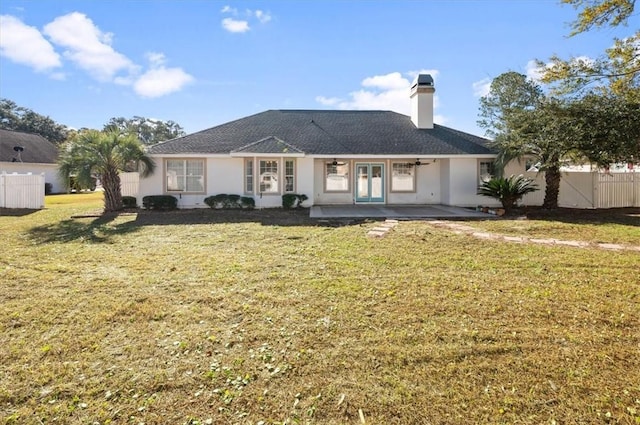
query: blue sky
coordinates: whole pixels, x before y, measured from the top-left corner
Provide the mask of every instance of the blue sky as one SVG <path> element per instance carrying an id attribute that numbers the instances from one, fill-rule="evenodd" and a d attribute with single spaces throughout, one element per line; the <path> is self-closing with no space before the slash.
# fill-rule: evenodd
<path id="1" fill-rule="evenodd" d="M 613 36 L 624 37 L 640 24 L 636 15 L 626 28 L 604 29 L 568 38 L 569 24 L 577 15 L 573 8 L 554 1 L 489 1 L 271 1 L 251 2 L 174 0 L 156 1 L 25 1 L 3 0 L 0 4 L 0 95 L 68 126 L 100 128 L 112 117 L 136 115 L 178 122 L 189 133 L 269 109 L 384 109 L 409 114 L 408 85 L 418 71 L 429 71 L 434 76 L 436 91 L 436 123 L 480 135 L 484 132 L 476 126 L 479 98 L 492 78 L 507 70 L 530 73 L 533 59 L 548 59 L 552 54 L 595 57 L 612 44 Z"/>

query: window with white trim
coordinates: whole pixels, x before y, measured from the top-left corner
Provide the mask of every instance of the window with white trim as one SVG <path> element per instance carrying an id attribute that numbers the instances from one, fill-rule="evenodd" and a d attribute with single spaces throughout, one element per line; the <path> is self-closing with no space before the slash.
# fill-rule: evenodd
<path id="1" fill-rule="evenodd" d="M 349 162 L 334 161 L 332 162 L 326 162 L 325 167 L 325 192 L 349 192 Z"/>
<path id="2" fill-rule="evenodd" d="M 253 159 L 245 159 L 245 193 L 252 194 L 254 190 L 254 180 Z"/>
<path id="3" fill-rule="evenodd" d="M 412 163 L 408 163 L 392 163 L 391 190 L 395 192 L 415 192 L 415 165 Z"/>
<path id="4" fill-rule="evenodd" d="M 279 193 L 279 183 L 278 164 L 278 160 L 259 160 L 259 189 L 261 193 L 274 194 Z"/>
<path id="5" fill-rule="evenodd" d="M 285 185 L 284 189 L 285 193 L 290 193 L 295 192 L 295 161 L 292 159 L 285 159 Z"/>
<path id="6" fill-rule="evenodd" d="M 480 160 L 479 163 L 479 179 L 480 183 L 489 181 L 494 175 L 494 161 L 488 161 Z"/>
<path id="7" fill-rule="evenodd" d="M 205 191 L 204 185 L 205 165 L 204 159 L 167 159 L 165 168 L 166 172 L 166 188 L 167 192 L 176 192 L 201 193 Z"/>

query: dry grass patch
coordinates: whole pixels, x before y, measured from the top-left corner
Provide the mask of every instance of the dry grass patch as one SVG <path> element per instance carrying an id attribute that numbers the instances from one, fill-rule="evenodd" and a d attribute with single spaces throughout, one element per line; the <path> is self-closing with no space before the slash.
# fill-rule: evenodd
<path id="1" fill-rule="evenodd" d="M 0 231 L 7 238 L 0 264 L 0 414 L 7 423 L 187 423 L 292 424 L 392 423 L 637 423 L 640 419 L 640 283 L 637 278 L 638 254 L 512 244 L 472 239 L 416 222 L 404 222 L 380 240 L 365 237 L 374 221 L 322 227 L 298 213 L 274 212 L 224 215 L 208 211 L 69 220 L 70 215 L 96 207 L 67 203 L 23 217 L 0 217 Z"/>

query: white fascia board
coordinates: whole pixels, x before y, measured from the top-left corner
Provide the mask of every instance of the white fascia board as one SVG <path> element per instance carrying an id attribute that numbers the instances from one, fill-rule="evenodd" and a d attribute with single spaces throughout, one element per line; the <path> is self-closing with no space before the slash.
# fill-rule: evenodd
<path id="1" fill-rule="evenodd" d="M 424 159 L 440 159 L 485 158 L 496 158 L 497 154 L 475 154 L 453 155 L 423 155 L 413 154 L 391 155 L 369 155 L 365 154 L 353 155 L 326 155 L 308 155 L 312 158 L 323 159 L 380 159 L 417 159 L 415 158 Z"/>
<path id="2" fill-rule="evenodd" d="M 266 157 L 281 158 L 279 157 L 292 158 L 301 158 L 307 156 L 303 153 L 258 153 L 236 152 L 232 152 L 229 156 L 233 158 L 238 157 L 251 157 L 249 158 L 258 157 L 262 158 Z"/>

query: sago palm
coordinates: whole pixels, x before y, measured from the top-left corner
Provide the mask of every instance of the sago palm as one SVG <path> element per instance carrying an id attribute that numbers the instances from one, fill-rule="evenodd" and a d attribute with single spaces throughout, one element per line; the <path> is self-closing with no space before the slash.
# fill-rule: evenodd
<path id="1" fill-rule="evenodd" d="M 494 198 L 500 201 L 504 209 L 508 211 L 516 207 L 518 201 L 527 194 L 538 190 L 537 186 L 533 180 L 523 177 L 522 175 L 516 176 L 511 175 L 509 178 L 501 177 L 495 177 L 481 184 L 478 189 L 478 194 L 481 195 Z"/>
<path id="2" fill-rule="evenodd" d="M 142 177 L 146 177 L 154 172 L 155 164 L 151 158 L 145 154 L 142 144 L 134 137 L 116 132 L 101 132 L 93 130 L 89 130 L 80 133 L 61 147 L 59 161 L 59 173 L 64 181 L 69 181 L 70 175 L 75 175 L 77 180 L 82 184 L 88 183 L 93 175 L 99 175 L 104 191 L 104 198 L 105 212 L 119 211 L 122 207 L 121 185 L 119 172 L 137 167 Z"/>

